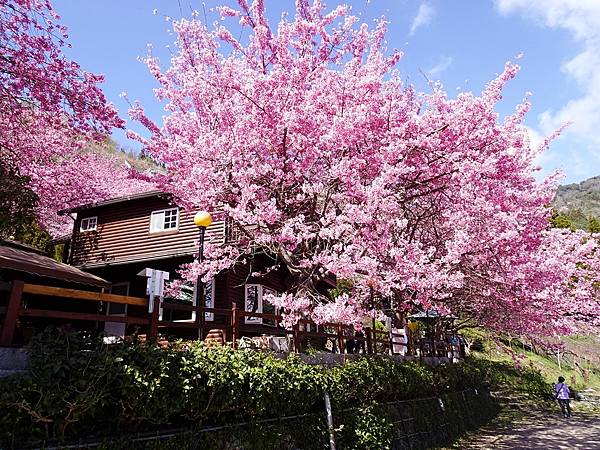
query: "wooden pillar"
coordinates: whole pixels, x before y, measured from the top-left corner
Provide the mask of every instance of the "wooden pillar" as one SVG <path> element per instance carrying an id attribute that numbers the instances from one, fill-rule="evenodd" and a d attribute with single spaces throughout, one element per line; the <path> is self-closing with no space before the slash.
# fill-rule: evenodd
<path id="1" fill-rule="evenodd" d="M 300 336 L 299 327 L 299 323 L 297 322 L 292 326 L 293 340 L 293 344 L 294 342 L 293 348 L 295 353 L 300 353 L 301 351 Z"/>
<path id="2" fill-rule="evenodd" d="M 338 323 L 337 325 L 338 337 L 338 345 L 340 354 L 344 354 L 344 349 L 345 351 L 344 344 L 344 338 L 342 328 L 342 324 Z"/>
<path id="3" fill-rule="evenodd" d="M 6 312 L 5 318 L 0 337 L 0 346 L 10 346 L 12 343 L 18 319 L 19 310 L 22 303 L 22 295 L 24 284 L 24 282 L 19 280 L 13 280 L 9 299 Z"/>
<path id="4" fill-rule="evenodd" d="M 367 354 L 373 354 L 373 330 L 369 327 L 365 327 L 365 334 L 366 340 Z"/>
<path id="5" fill-rule="evenodd" d="M 235 302 L 232 302 L 231 324 L 232 332 L 232 346 L 234 349 L 237 348 L 237 341 L 239 337 L 239 317 L 237 305 Z"/>
<path id="6" fill-rule="evenodd" d="M 160 297 L 156 296 L 153 299 L 153 310 L 150 314 L 149 321 L 148 340 L 155 340 L 158 335 L 158 326 L 160 311 Z"/>

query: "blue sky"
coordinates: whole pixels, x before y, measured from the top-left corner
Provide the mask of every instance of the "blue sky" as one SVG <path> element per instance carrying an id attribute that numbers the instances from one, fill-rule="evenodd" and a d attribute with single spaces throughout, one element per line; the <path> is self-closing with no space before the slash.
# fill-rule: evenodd
<path id="1" fill-rule="evenodd" d="M 440 80 L 451 95 L 461 90 L 478 92 L 502 69 L 505 62 L 521 52 L 525 55 L 519 62 L 522 68 L 519 77 L 510 84 L 498 109 L 503 114 L 509 114 L 527 91 L 532 92 L 533 107 L 526 121 L 533 140 L 538 141 L 565 121 L 575 122 L 539 160 L 545 174 L 560 168 L 565 174 L 565 182 L 577 182 L 600 173 L 600 68 L 600 0 L 497 0 L 491 1 L 447 0 L 355 0 L 346 2 L 367 24 L 384 15 L 390 23 L 387 45 L 404 51 L 405 55 L 399 66 L 406 80 L 421 90 L 429 89 L 425 75 L 432 80 Z M 169 33 L 170 24 L 164 17 L 187 17 L 194 8 L 202 13 L 204 3 L 209 23 L 217 18 L 211 10 L 214 6 L 224 4 L 234 6 L 234 0 L 104 0 L 100 2 L 65 0 L 54 0 L 53 5 L 69 29 L 71 48 L 67 53 L 87 70 L 105 74 L 104 92 L 119 110 L 121 116 L 126 119 L 128 104 L 118 95 L 126 91 L 130 100 L 139 100 L 152 118 L 160 122 L 163 107 L 154 99 L 152 90 L 157 84 L 137 57 L 146 55 L 148 43 L 153 45 L 153 52 L 167 65 L 175 37 Z M 276 23 L 282 11 L 293 11 L 293 0 L 266 0 L 272 25 Z M 123 132 L 117 130 L 113 136 L 124 148 L 137 149 L 136 143 L 127 140 Z M 141 131 L 135 123 L 128 123 L 128 127 Z M 332 6 L 338 3 L 330 0 L 327 4 Z"/>

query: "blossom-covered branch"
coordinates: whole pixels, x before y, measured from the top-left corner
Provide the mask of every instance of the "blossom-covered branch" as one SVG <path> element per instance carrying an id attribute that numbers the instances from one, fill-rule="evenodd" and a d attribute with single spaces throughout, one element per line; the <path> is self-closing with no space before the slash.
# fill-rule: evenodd
<path id="1" fill-rule="evenodd" d="M 47 0 L 0 0 L 0 156 L 4 164 L 31 180 L 31 186 L 41 201 L 37 211 L 38 219 L 55 232 L 61 232 L 61 222 L 55 214 L 59 209 L 82 201 L 95 200 L 129 191 L 129 187 L 140 188 L 140 183 L 127 184 L 122 181 L 128 177 L 126 168 L 113 159 L 80 151 L 92 140 L 104 140 L 114 127 L 123 127 L 124 123 L 118 116 L 114 107 L 108 103 L 99 86 L 104 77 L 83 70 L 78 63 L 67 58 L 63 52 L 68 40 L 66 27 L 59 23 L 60 18 Z M 69 197 L 74 201 L 66 204 Z"/>
<path id="2" fill-rule="evenodd" d="M 165 71 L 156 57 L 148 57 L 146 63 L 158 81 L 157 98 L 166 101 L 168 113 L 161 127 L 151 121 L 139 104 L 132 109 L 131 116 L 147 126 L 150 138 L 140 138 L 149 154 L 164 166 L 167 174 L 156 181 L 185 205 L 222 212 L 225 220 L 240 233 L 241 239 L 207 251 L 207 261 L 196 269 L 207 277 L 250 257 L 257 246 L 270 252 L 274 264 L 284 263 L 296 280 L 294 289 L 271 301 L 284 309 L 294 320 L 303 315 L 324 321 L 336 319 L 360 323 L 360 316 L 372 308 L 370 292 L 393 300 L 398 307 L 442 307 L 499 330 L 517 330 L 524 333 L 547 333 L 564 328 L 565 310 L 561 302 L 565 295 L 575 299 L 568 283 L 577 267 L 576 257 L 566 255 L 564 249 L 572 245 L 574 256 L 587 257 L 580 237 L 547 232 L 550 203 L 558 177 L 536 182 L 534 159 L 543 149 L 531 148 L 522 121 L 530 106 L 527 99 L 517 106 L 514 114 L 501 121 L 495 107 L 507 82 L 518 74 L 519 67 L 511 61 L 479 96 L 465 92 L 451 99 L 439 84 L 429 93 L 420 93 L 403 82 L 395 67 L 402 54 L 385 49 L 386 22 L 382 19 L 372 30 L 341 6 L 327 13 L 319 1 L 298 0 L 293 20 L 284 15 L 275 29 L 268 24 L 262 0 L 239 1 L 239 8 L 220 8 L 220 13 L 250 30 L 247 42 L 235 39 L 233 29 L 218 24 L 212 31 L 196 18 L 174 21 L 173 28 L 178 37 L 178 50 Z M 352 281 L 353 291 L 332 303 L 315 288 L 320 281 L 332 275 Z M 591 296 L 577 307 L 597 312 L 597 303 Z"/>

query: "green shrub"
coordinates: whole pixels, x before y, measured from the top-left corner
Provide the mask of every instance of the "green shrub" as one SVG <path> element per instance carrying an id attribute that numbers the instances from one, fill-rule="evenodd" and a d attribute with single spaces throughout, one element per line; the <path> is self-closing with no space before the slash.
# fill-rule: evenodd
<path id="1" fill-rule="evenodd" d="M 360 404 L 366 401 L 389 401 L 421 397 L 431 395 L 435 390 L 432 373 L 434 369 L 411 362 L 400 364 L 388 358 L 362 358 L 333 368 L 330 372 L 330 390 L 336 407 L 345 407 L 355 404 Z"/>
<path id="2" fill-rule="evenodd" d="M 14 430 L 17 435 L 20 429 L 33 438 L 60 438 L 70 434 L 91 433 L 95 428 L 111 425 L 108 415 L 114 400 L 112 389 L 123 378 L 124 372 L 118 356 L 109 351 L 93 338 L 85 338 L 77 334 L 48 332 L 32 340 L 30 348 L 30 370 L 27 376 L 9 378 L 0 382 L 0 396 L 1 408 L 4 412 L 2 420 L 8 420 L 7 426 L 0 426 L 0 430 Z"/>
<path id="3" fill-rule="evenodd" d="M 468 364 L 461 364 L 466 370 L 474 372 L 469 376 L 476 377 L 485 382 L 486 386 L 494 388 L 500 386 L 508 388 L 516 395 L 525 394 L 536 401 L 547 401 L 552 390 L 552 386 L 545 379 L 542 373 L 532 366 L 528 367 L 520 367 L 510 362 L 504 361 L 491 361 L 473 358 L 466 361 Z"/>
<path id="4" fill-rule="evenodd" d="M 389 409 L 374 402 L 370 402 L 365 405 L 355 408 L 350 411 L 345 413 L 343 417 L 343 424 L 338 428 L 336 436 L 338 447 L 351 450 L 367 450 L 390 449 L 394 434 L 394 425 L 392 417 L 390 416 Z"/>
<path id="5" fill-rule="evenodd" d="M 334 410 L 359 407 L 366 409 L 354 419 L 357 440 L 365 443 L 368 436 L 384 436 L 386 428 L 385 417 L 370 406 L 376 403 L 425 397 L 482 385 L 483 370 L 476 364 L 443 365 L 433 368 L 411 363 L 398 363 L 386 357 L 361 358 L 329 369 L 304 363 L 296 357 L 278 358 L 269 353 L 233 350 L 227 347 L 207 348 L 201 343 L 179 343 L 167 348 L 135 342 L 106 346 L 99 339 L 50 329 L 33 339 L 30 346 L 30 369 L 27 374 L 0 380 L 0 446 L 29 441 L 35 444 L 46 442 L 62 442 L 83 437 L 105 436 L 152 430 L 173 426 L 190 428 L 253 421 L 265 418 L 314 413 L 323 414 L 323 391 L 329 391 Z M 262 428 L 262 439 L 294 439 L 294 434 L 306 437 L 309 429 L 282 426 Z M 319 426 L 310 425 L 319 436 L 327 431 L 319 418 Z"/>

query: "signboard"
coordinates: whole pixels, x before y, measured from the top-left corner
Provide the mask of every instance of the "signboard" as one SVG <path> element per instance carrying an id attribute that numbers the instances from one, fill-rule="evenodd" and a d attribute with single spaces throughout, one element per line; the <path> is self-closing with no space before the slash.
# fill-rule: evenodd
<path id="1" fill-rule="evenodd" d="M 164 293 L 164 282 L 170 278 L 169 272 L 148 268 L 146 268 L 138 273 L 138 276 L 143 276 L 148 278 L 147 282 L 146 293 L 149 297 L 148 313 L 152 313 L 154 308 L 154 298 L 158 297 L 162 300 Z"/>

